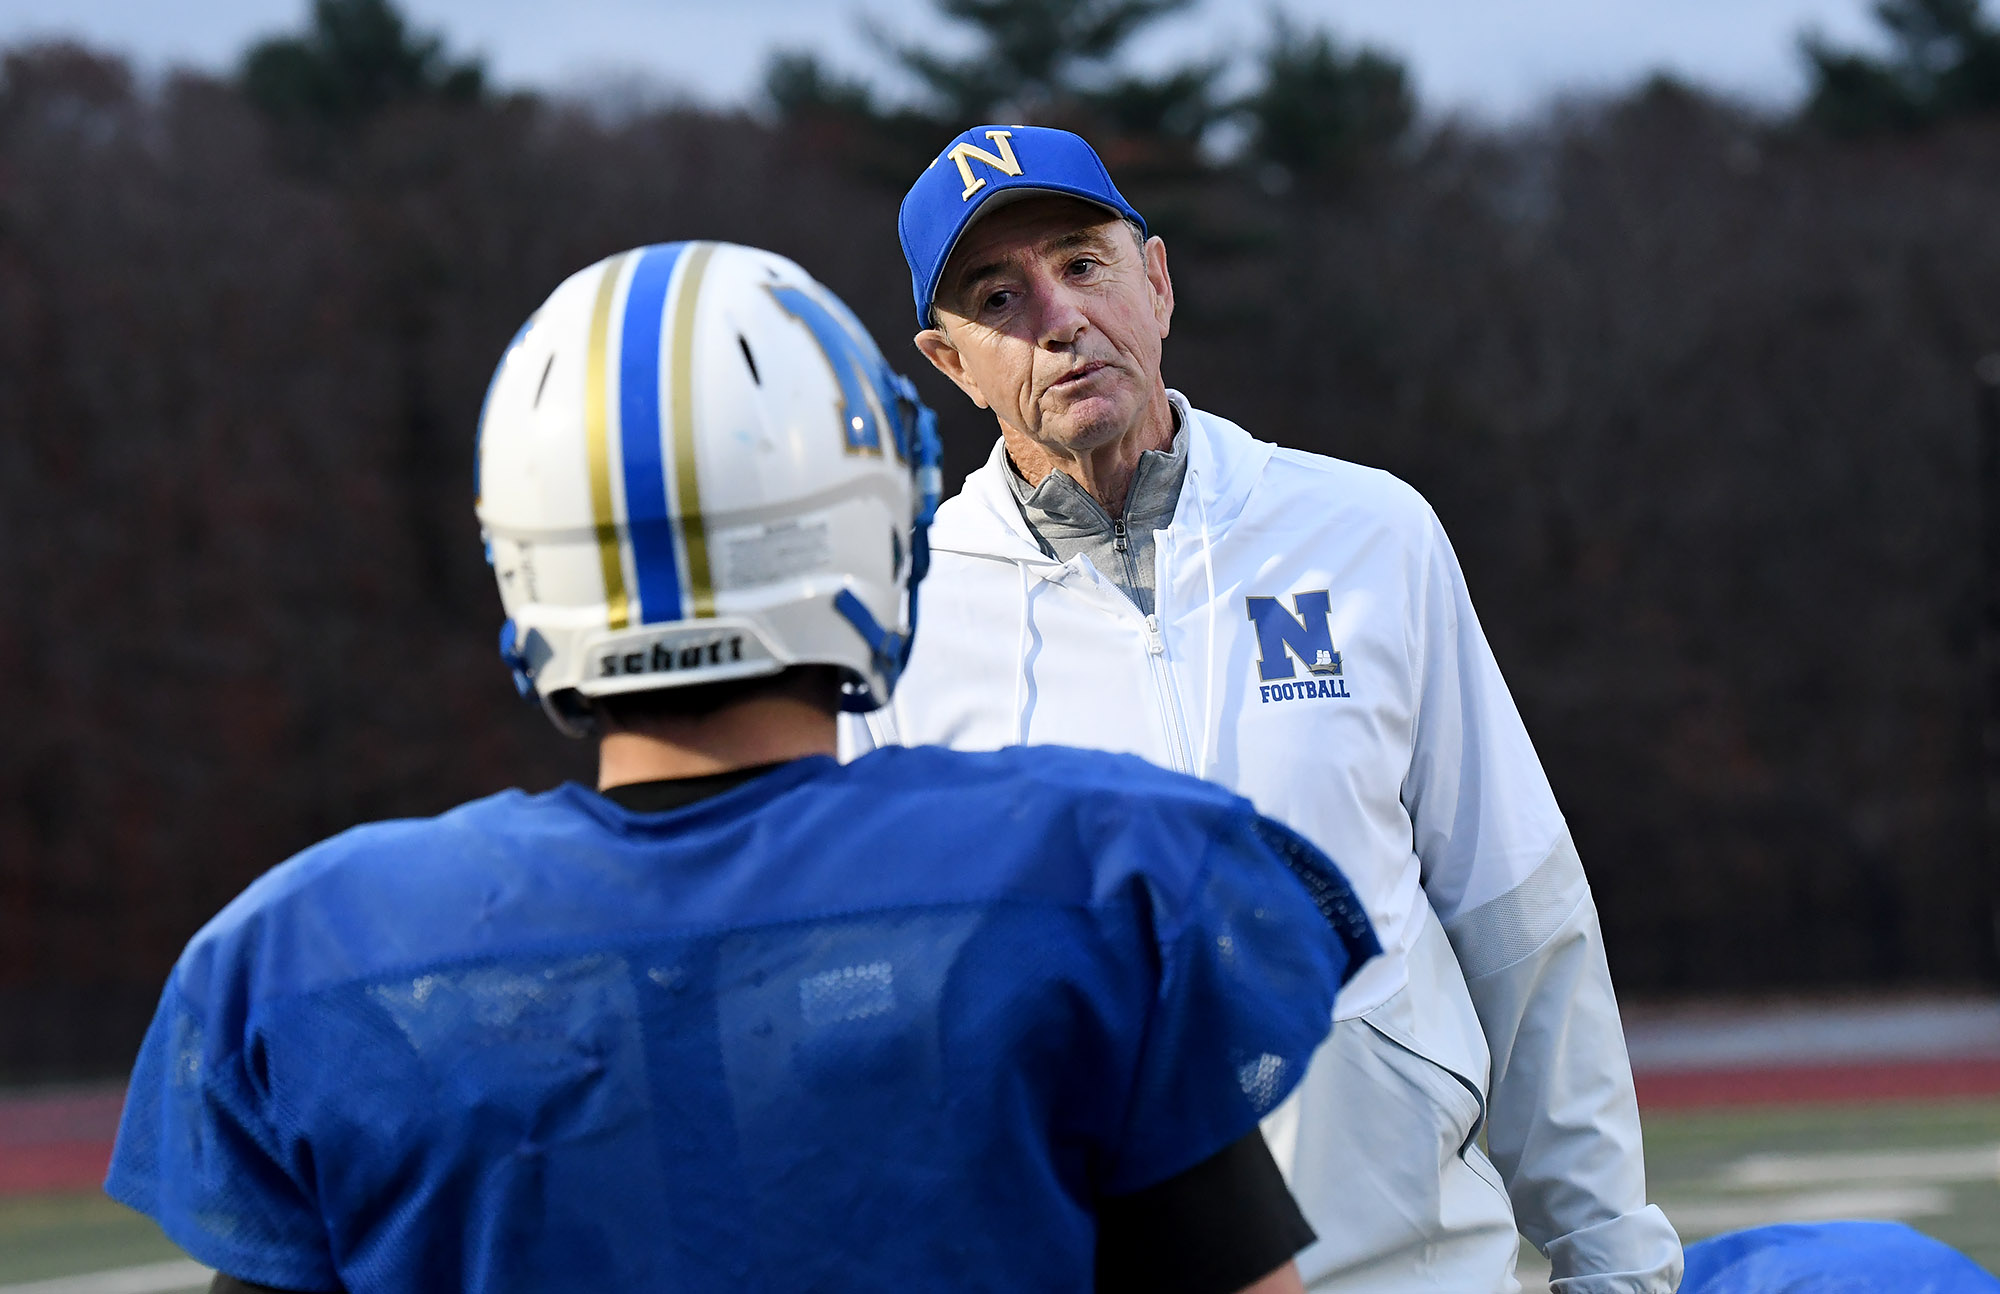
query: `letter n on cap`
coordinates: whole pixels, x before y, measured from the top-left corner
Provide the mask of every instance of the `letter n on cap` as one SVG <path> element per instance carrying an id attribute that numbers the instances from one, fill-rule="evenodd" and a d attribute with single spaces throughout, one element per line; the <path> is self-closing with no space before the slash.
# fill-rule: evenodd
<path id="1" fill-rule="evenodd" d="M 966 141 L 961 141 L 945 154 L 955 163 L 965 184 L 962 200 L 969 201 L 970 197 L 987 183 L 986 177 L 974 177 L 970 162 L 977 160 L 1006 175 L 1019 177 L 1022 171 L 1009 142 L 1011 132 L 1004 130 L 985 131 L 986 137 L 998 146 L 999 152 L 997 156 Z"/>

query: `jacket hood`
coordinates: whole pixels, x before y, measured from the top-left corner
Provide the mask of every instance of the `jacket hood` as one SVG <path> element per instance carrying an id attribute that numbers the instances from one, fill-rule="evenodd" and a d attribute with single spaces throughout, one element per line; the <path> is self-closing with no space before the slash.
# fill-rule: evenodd
<path id="1" fill-rule="evenodd" d="M 1188 516 L 1205 516 L 1209 531 L 1219 536 L 1240 514 L 1274 447 L 1253 437 L 1231 421 L 1194 409 L 1180 392 L 1169 390 L 1167 395 L 1182 418 L 1188 437 L 1188 468 L 1174 516 L 1176 529 Z M 929 534 L 933 550 L 1047 566 L 1059 566 L 1035 541 L 1004 474 L 1009 470 L 1003 442 L 997 439 L 986 463 L 968 475 L 960 492 L 941 505 Z"/>

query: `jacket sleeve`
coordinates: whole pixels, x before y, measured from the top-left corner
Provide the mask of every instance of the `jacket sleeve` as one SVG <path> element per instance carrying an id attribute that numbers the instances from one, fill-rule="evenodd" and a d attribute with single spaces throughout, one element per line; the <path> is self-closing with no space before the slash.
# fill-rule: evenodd
<path id="1" fill-rule="evenodd" d="M 1491 1057 L 1487 1134 L 1491 1158 L 1505 1180 L 1521 1233 L 1551 1258 L 1555 1294 L 1671 1294 L 1682 1273 L 1681 1243 L 1663 1213 L 1646 1202 L 1641 1132 L 1627 1053 L 1589 886 L 1544 774 L 1471 607 L 1455 557 L 1433 516 L 1410 627 L 1417 700 L 1412 765 L 1403 790 L 1426 892 L 1460 961 Z"/>
<path id="2" fill-rule="evenodd" d="M 1446 925 L 1491 1053 L 1488 1137 L 1489 1154 L 1506 1183 L 1520 1231 L 1550 1258 L 1555 1294 L 1663 1294 L 1678 1287 L 1682 1266 L 1681 1242 L 1661 1210 L 1646 1203 L 1641 1130 L 1619 1015 L 1606 964 L 1597 915 L 1577 854 L 1567 835 L 1525 882 Z"/>

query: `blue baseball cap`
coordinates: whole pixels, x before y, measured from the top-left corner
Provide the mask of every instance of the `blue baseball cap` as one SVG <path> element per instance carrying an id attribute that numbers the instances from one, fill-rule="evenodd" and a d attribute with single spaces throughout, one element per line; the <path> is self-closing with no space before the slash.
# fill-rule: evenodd
<path id="1" fill-rule="evenodd" d="M 931 303 L 940 275 L 963 232 L 985 209 L 1040 192 L 1067 195 L 1100 205 L 1117 217 L 1132 220 L 1144 231 L 1147 224 L 1113 184 L 1101 159 L 1086 141 L 1074 133 L 1044 126 L 976 126 L 960 134 L 920 175 L 901 202 L 899 236 L 912 277 L 914 299 L 920 328 L 931 327 Z"/>

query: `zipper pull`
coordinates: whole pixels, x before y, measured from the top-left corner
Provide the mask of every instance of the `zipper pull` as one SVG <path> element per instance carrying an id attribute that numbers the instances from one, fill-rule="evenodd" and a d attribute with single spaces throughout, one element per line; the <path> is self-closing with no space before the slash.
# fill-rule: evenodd
<path id="1" fill-rule="evenodd" d="M 1115 519 L 1113 527 L 1115 550 L 1121 553 L 1128 552 L 1128 542 L 1125 522 L 1122 516 Z"/>
<path id="2" fill-rule="evenodd" d="M 1164 655 L 1164 642 L 1157 615 L 1148 615 L 1145 620 L 1149 654 Z"/>

